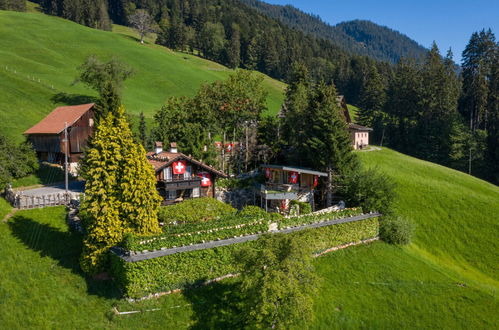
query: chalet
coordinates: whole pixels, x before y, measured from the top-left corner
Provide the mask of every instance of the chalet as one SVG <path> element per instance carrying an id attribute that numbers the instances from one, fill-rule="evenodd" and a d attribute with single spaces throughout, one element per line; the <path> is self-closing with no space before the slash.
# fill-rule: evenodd
<path id="1" fill-rule="evenodd" d="M 178 203 L 186 199 L 201 197 L 214 197 L 216 179 L 220 177 L 225 178 L 225 174 L 191 157 L 178 152 L 176 143 L 171 143 L 169 151 L 164 151 L 161 142 L 156 142 L 154 151 L 148 153 L 147 157 L 150 163 L 154 167 L 157 183 L 157 188 L 160 194 L 164 199 L 163 205 Z"/>
<path id="2" fill-rule="evenodd" d="M 83 149 L 86 147 L 88 139 L 92 133 L 94 122 L 94 103 L 79 105 L 57 107 L 43 119 L 24 133 L 32 144 L 37 154 L 39 160 L 54 163 L 63 164 L 65 154 L 67 151 L 70 168 L 74 170 L 83 153 Z M 67 127 L 67 132 L 69 143 L 66 148 L 65 135 L 65 127 Z"/>
<path id="3" fill-rule="evenodd" d="M 343 111 L 343 114 L 348 125 L 348 129 L 350 134 L 353 149 L 363 149 L 369 145 L 369 134 L 372 130 L 372 128 L 364 127 L 364 126 L 353 123 L 350 116 L 346 101 L 343 95 L 339 95 L 337 99 L 339 105 Z"/>
<path id="4" fill-rule="evenodd" d="M 262 170 L 264 171 L 266 180 L 264 184 L 260 185 L 259 194 L 261 198 L 261 207 L 267 210 L 270 209 L 284 211 L 288 209 L 291 200 L 297 200 L 310 203 L 313 209 L 315 209 L 314 200 L 314 192 L 318 183 L 319 177 L 326 177 L 327 173 L 296 167 L 277 165 L 261 165 Z"/>

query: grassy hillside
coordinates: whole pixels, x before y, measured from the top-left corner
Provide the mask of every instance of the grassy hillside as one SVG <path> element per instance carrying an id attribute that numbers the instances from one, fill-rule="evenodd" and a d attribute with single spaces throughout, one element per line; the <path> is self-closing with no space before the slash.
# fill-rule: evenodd
<path id="1" fill-rule="evenodd" d="M 397 213 L 412 219 L 418 226 L 414 243 L 404 248 L 394 247 L 381 242 L 334 252 L 316 259 L 314 263 L 321 281 L 319 293 L 315 298 L 316 319 L 313 324 L 299 328 L 323 329 L 340 328 L 495 328 L 499 322 L 497 251 L 499 188 L 461 173 L 385 149 L 381 151 L 359 153 L 366 166 L 376 165 L 395 179 L 398 184 L 396 205 Z M 69 232 L 65 223 L 65 210 L 61 207 L 40 210 L 19 211 L 6 223 L 0 223 L 0 269 L 6 269 L 0 282 L 0 318 L 6 328 L 64 328 L 68 327 L 115 328 L 231 328 L 234 320 L 235 306 L 238 298 L 237 280 L 230 280 L 186 292 L 138 303 L 129 303 L 119 299 L 119 291 L 110 284 L 86 279 L 79 270 L 78 259 L 81 247 L 78 235 Z M 114 307 L 121 311 L 145 311 L 137 314 L 116 315 L 112 312 Z"/>
<path id="2" fill-rule="evenodd" d="M 396 213 L 414 221 L 418 227 L 414 243 L 407 249 L 408 253 L 436 266 L 451 270 L 483 287 L 496 292 L 499 288 L 499 266 L 497 260 L 499 225 L 499 187 L 457 171 L 438 165 L 407 156 L 388 149 L 382 151 L 359 153 L 364 164 L 377 167 L 392 176 L 398 184 L 396 206 Z"/>
<path id="3" fill-rule="evenodd" d="M 150 118 L 169 96 L 193 95 L 202 83 L 224 79 L 232 72 L 225 67 L 188 54 L 173 52 L 166 48 L 149 43 L 141 45 L 127 27 L 115 27 L 115 32 L 107 32 L 88 28 L 66 20 L 37 13 L 23 13 L 0 11 L 0 39 L 3 43 L 0 52 L 0 130 L 19 140 L 23 131 L 38 121 L 58 104 L 70 104 L 88 101 L 96 94 L 81 84 L 70 86 L 77 73 L 76 69 L 88 55 L 95 54 L 103 58 L 116 57 L 134 67 L 135 73 L 125 84 L 123 99 L 129 113 L 136 114 L 142 111 Z M 269 113 L 277 112 L 282 102 L 284 84 L 265 76 L 265 86 L 269 93 L 268 102 Z"/>

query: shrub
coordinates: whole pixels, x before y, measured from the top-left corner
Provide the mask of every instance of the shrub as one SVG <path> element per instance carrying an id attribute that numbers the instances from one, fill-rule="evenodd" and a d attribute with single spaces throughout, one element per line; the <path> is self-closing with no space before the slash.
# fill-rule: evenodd
<path id="1" fill-rule="evenodd" d="M 260 217 L 261 218 L 266 218 L 270 215 L 266 211 L 261 208 L 257 206 L 255 206 L 249 205 L 242 208 L 238 213 L 238 215 L 243 216 L 248 216 L 256 218 Z"/>
<path id="2" fill-rule="evenodd" d="M 380 223 L 380 238 L 386 242 L 392 244 L 401 245 L 405 245 L 410 243 L 412 236 L 414 232 L 414 224 L 408 220 L 404 218 L 398 217 L 389 217 L 383 219 Z"/>
<path id="3" fill-rule="evenodd" d="M 166 224 L 175 222 L 180 223 L 187 223 L 208 221 L 228 215 L 235 214 L 237 210 L 227 204 L 210 197 L 205 197 L 201 198 L 194 198 L 172 206 L 167 206 L 160 208 L 158 219 Z"/>
<path id="4" fill-rule="evenodd" d="M 395 195 L 394 189 L 396 184 L 387 176 L 374 168 L 366 170 L 360 170 L 352 173 L 345 178 L 339 192 L 345 198 L 347 205 L 353 205 L 361 207 L 364 212 L 372 212 L 376 211 L 385 214 L 391 214 L 391 205 Z"/>
<path id="5" fill-rule="evenodd" d="M 310 203 L 298 201 L 296 200 L 292 200 L 290 204 L 292 208 L 295 204 L 298 208 L 298 213 L 299 215 L 303 215 L 312 213 L 312 209 Z"/>

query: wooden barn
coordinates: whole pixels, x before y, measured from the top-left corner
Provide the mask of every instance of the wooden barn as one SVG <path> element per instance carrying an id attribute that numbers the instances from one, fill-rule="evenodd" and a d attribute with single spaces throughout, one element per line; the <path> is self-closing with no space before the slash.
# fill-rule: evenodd
<path id="1" fill-rule="evenodd" d="M 73 169 L 81 157 L 88 140 L 92 133 L 94 124 L 94 103 L 80 105 L 57 107 L 43 119 L 24 133 L 32 144 L 37 154 L 39 160 L 54 163 L 63 164 L 66 150 L 68 151 L 68 160 Z M 67 126 L 69 144 L 67 150 L 64 134 L 66 124 Z"/>
<path id="2" fill-rule="evenodd" d="M 216 180 L 220 177 L 224 178 L 227 177 L 224 173 L 217 170 L 212 167 L 179 152 L 175 143 L 171 143 L 170 149 L 164 152 L 162 142 L 156 142 L 154 151 L 148 153 L 147 157 L 155 171 L 157 182 L 157 188 L 160 194 L 164 199 L 163 205 L 173 204 L 180 202 L 186 199 L 201 197 L 214 197 Z"/>

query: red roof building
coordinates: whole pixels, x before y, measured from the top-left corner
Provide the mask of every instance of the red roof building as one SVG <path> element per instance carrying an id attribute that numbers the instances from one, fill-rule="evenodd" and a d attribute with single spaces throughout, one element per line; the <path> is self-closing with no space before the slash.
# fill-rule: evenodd
<path id="1" fill-rule="evenodd" d="M 54 110 L 34 126 L 24 132 L 28 139 L 32 144 L 40 160 L 58 163 L 62 163 L 67 149 L 70 164 L 78 162 L 87 143 L 89 137 L 91 136 L 94 124 L 94 103 L 90 103 L 73 106 L 64 106 L 55 108 Z M 67 147 L 64 138 L 64 130 L 67 125 L 68 131 L 68 137 L 69 143 Z"/>

